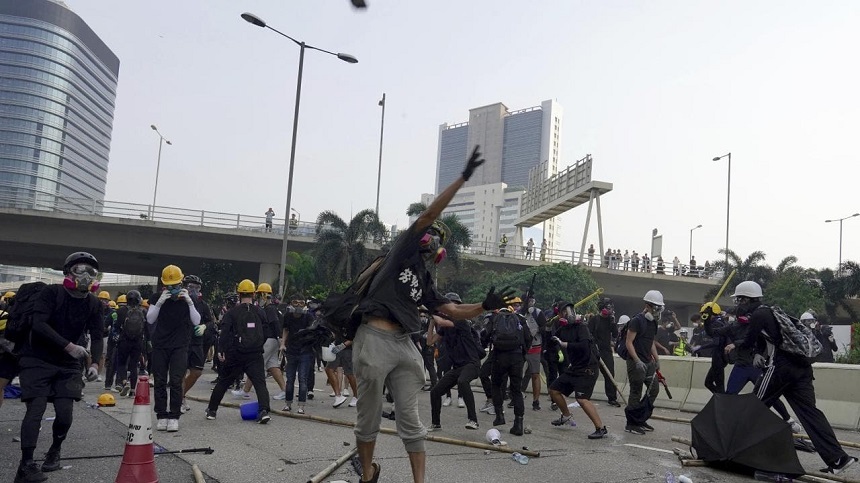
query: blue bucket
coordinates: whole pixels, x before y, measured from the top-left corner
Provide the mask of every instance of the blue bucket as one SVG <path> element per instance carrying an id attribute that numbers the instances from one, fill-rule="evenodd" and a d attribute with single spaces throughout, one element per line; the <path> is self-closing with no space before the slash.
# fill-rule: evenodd
<path id="1" fill-rule="evenodd" d="M 240 412 L 242 420 L 256 420 L 258 413 L 259 409 L 259 405 L 258 401 L 253 401 L 249 402 L 243 403 L 240 406 Z"/>

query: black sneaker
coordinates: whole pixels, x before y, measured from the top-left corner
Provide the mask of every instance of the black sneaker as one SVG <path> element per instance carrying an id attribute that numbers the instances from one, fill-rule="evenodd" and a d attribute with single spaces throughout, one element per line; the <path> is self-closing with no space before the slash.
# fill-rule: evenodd
<path id="1" fill-rule="evenodd" d="M 49 450 L 45 455 L 45 459 L 41 466 L 41 470 L 43 473 L 57 471 L 61 469 L 60 460 L 61 457 L 60 450 Z"/>
<path id="2" fill-rule="evenodd" d="M 271 419 L 268 411 L 264 410 L 263 410 L 258 414 L 257 421 L 260 424 L 267 424 Z"/>
<path id="3" fill-rule="evenodd" d="M 207 408 L 204 413 L 207 420 L 215 420 L 217 416 L 216 412 L 212 411 Z"/>
<path id="4" fill-rule="evenodd" d="M 17 483 L 37 483 L 47 481 L 48 477 L 42 472 L 37 464 L 32 461 L 24 465 L 19 465 L 14 482 Z"/>
<path id="5" fill-rule="evenodd" d="M 559 409 L 557 404 L 553 402 L 550 407 L 551 411 L 557 411 Z"/>
<path id="6" fill-rule="evenodd" d="M 532 402 L 532 408 L 534 411 L 538 411 L 541 410 L 540 402 L 536 400 Z"/>
<path id="7" fill-rule="evenodd" d="M 634 434 L 640 435 L 644 435 L 646 431 L 642 428 L 638 426 L 632 425 L 626 425 L 625 428 L 625 432 L 628 432 Z"/>
<path id="8" fill-rule="evenodd" d="M 820 471 L 824 473 L 839 474 L 853 464 L 859 460 L 855 457 L 851 457 L 847 455 L 844 455 L 832 465 L 820 470 Z"/>
<path id="9" fill-rule="evenodd" d="M 308 391 L 306 399 L 309 400 L 314 400 L 314 394 Z"/>
<path id="10" fill-rule="evenodd" d="M 610 406 L 617 407 L 621 407 L 621 404 L 616 400 L 610 400 L 612 401 L 608 401 L 608 403 Z"/>
<path id="11" fill-rule="evenodd" d="M 588 435 L 588 439 L 601 439 L 607 435 L 608 431 L 606 427 L 604 425 L 604 427 L 596 429 L 594 432 Z"/>
<path id="12" fill-rule="evenodd" d="M 645 431 L 649 432 L 653 432 L 654 430 L 654 428 L 645 422 L 644 422 L 640 424 L 640 427 Z"/>

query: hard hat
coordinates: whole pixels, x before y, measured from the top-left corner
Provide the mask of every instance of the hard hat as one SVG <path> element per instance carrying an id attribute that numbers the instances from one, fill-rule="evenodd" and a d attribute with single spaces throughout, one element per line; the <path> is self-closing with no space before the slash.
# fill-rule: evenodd
<path id="1" fill-rule="evenodd" d="M 186 275 L 182 280 L 184 284 L 193 283 L 202 286 L 203 284 L 202 280 L 198 276 L 194 275 Z"/>
<path id="2" fill-rule="evenodd" d="M 258 292 L 263 293 L 272 294 L 272 288 L 270 284 L 263 282 L 258 285 L 257 290 Z"/>
<path id="3" fill-rule="evenodd" d="M 123 295 L 119 295 L 116 301 L 117 304 L 126 304 L 127 302 L 127 295 L 125 294 L 121 294 Z"/>
<path id="4" fill-rule="evenodd" d="M 522 304 L 522 301 L 520 297 L 515 297 L 508 302 L 511 304 L 515 304 L 517 303 Z"/>
<path id="5" fill-rule="evenodd" d="M 98 407 L 114 407 L 116 403 L 115 398 L 112 394 L 108 393 L 104 393 L 99 396 L 98 401 Z"/>
<path id="6" fill-rule="evenodd" d="M 148 300 L 144 299 L 142 299 L 140 305 L 144 308 L 148 308 L 149 306 L 149 304 Z"/>
<path id="7" fill-rule="evenodd" d="M 14 298 L 16 293 L 13 291 L 7 291 L 2 297 L 3 300 L 7 300 L 11 298 Z"/>
<path id="8" fill-rule="evenodd" d="M 439 234 L 440 240 L 440 244 L 444 246 L 449 237 L 450 237 L 451 231 L 449 227 L 446 224 L 439 220 L 435 220 L 429 228 L 429 230 L 433 230 Z"/>
<path id="9" fill-rule="evenodd" d="M 629 316 L 625 315 L 621 315 L 618 320 L 618 325 L 623 325 L 629 322 L 630 318 Z"/>
<path id="10" fill-rule="evenodd" d="M 740 297 L 759 298 L 763 297 L 762 290 L 761 286 L 757 283 L 753 281 L 743 281 L 736 286 L 735 291 L 732 297 Z"/>
<path id="11" fill-rule="evenodd" d="M 801 322 L 802 321 L 809 320 L 815 320 L 815 317 L 809 312 L 804 312 L 800 317 Z"/>
<path id="12" fill-rule="evenodd" d="M 106 291 L 102 291 L 98 293 L 98 298 L 102 300 L 110 300 L 111 298 L 110 293 Z"/>
<path id="13" fill-rule="evenodd" d="M 665 305 L 664 302 L 663 296 L 661 292 L 656 290 L 649 290 L 642 299 L 651 304 L 661 306 Z"/>
<path id="14" fill-rule="evenodd" d="M 110 308 L 116 309 L 118 306 L 116 302 L 112 300 L 108 304 Z"/>
<path id="15" fill-rule="evenodd" d="M 181 270 L 178 266 L 172 265 L 168 265 L 162 270 L 161 279 L 162 283 L 167 286 L 175 285 L 180 284 L 183 280 L 184 276 Z"/>
<path id="16" fill-rule="evenodd" d="M 99 269 L 99 264 L 95 257 L 89 253 L 85 252 L 74 252 L 67 257 L 64 263 L 63 270 L 63 275 L 68 275 L 71 267 L 77 264 L 82 263 L 88 264 L 98 271 Z"/>
<path id="17" fill-rule="evenodd" d="M 253 294 L 256 290 L 255 283 L 248 279 L 244 279 L 238 284 L 237 291 L 240 294 Z"/>
<path id="18" fill-rule="evenodd" d="M 488 443 L 493 444 L 500 444 L 500 440 L 501 436 L 500 432 L 496 428 L 492 428 L 487 431 L 486 435 L 486 439 Z"/>
<path id="19" fill-rule="evenodd" d="M 458 293 L 450 292 L 446 294 L 445 293 L 445 298 L 456 304 L 461 304 L 462 300 Z"/>

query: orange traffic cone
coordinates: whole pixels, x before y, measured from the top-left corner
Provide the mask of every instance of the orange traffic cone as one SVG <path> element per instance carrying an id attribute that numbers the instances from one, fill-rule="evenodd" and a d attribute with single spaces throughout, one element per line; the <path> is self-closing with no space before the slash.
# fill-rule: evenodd
<path id="1" fill-rule="evenodd" d="M 152 431 L 148 376 L 140 376 L 135 391 L 135 397 L 133 409 L 127 435 L 127 440 L 121 465 L 115 483 L 155 483 L 159 481 L 154 460 L 154 452 Z"/>

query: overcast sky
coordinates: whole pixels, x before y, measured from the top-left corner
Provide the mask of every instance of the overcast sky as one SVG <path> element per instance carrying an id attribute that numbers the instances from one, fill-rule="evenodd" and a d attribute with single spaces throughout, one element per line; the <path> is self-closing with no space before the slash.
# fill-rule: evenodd
<path id="1" fill-rule="evenodd" d="M 347 0 L 201 0 L 129 2 L 66 0 L 120 58 L 121 62 L 106 200 L 151 203 L 158 139 L 149 126 L 154 123 L 174 145 L 164 149 L 157 204 L 261 216 L 270 207 L 283 217 L 299 48 L 283 37 L 240 20 L 241 12 L 251 11 L 279 30 L 320 48 L 355 55 L 360 63 L 348 64 L 321 52 L 306 52 L 292 205 L 310 222 L 322 210 L 332 209 L 344 217 L 375 205 L 381 94 L 387 94 L 381 209 L 382 221 L 405 226 L 407 205 L 434 188 L 439 123 L 467 121 L 469 108 L 501 101 L 514 111 L 554 98 L 564 107 L 561 168 L 590 153 L 594 159 L 593 178 L 615 184 L 602 203 L 606 247 L 649 252 L 651 229 L 664 233 L 663 258 L 688 260 L 690 229 L 697 225 L 693 251 L 699 262 L 722 258 L 726 225 L 726 161 L 712 162 L 712 158 L 732 151 L 731 248 L 743 255 L 763 249 L 772 265 L 792 254 L 806 267 L 836 266 L 840 227 L 823 222 L 860 211 L 854 190 L 860 173 L 860 102 L 857 48 L 860 43 L 860 1 L 545 1 L 453 0 L 433 2 L 370 0 L 367 12 L 354 11 Z M 586 211 L 584 206 L 562 216 L 563 248 L 579 250 Z M 844 223 L 843 259 L 860 259 L 860 217 Z M 593 220 L 588 242 L 597 244 L 597 227 Z"/>

